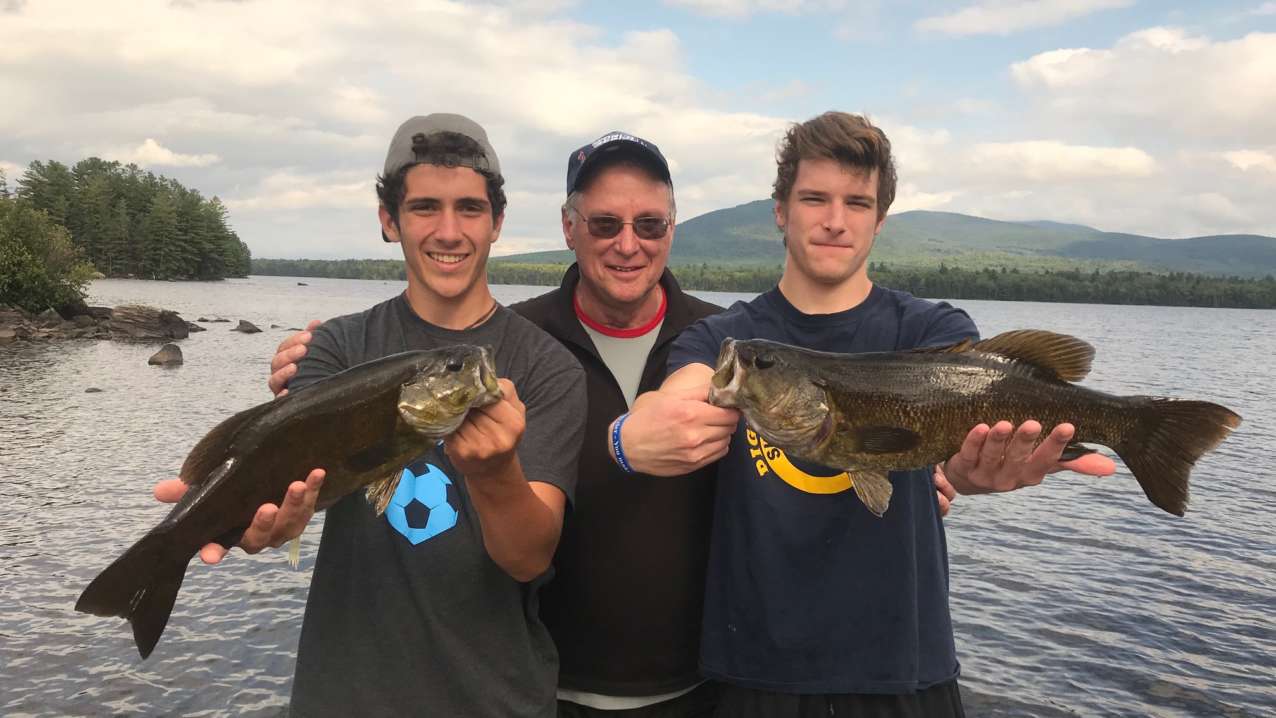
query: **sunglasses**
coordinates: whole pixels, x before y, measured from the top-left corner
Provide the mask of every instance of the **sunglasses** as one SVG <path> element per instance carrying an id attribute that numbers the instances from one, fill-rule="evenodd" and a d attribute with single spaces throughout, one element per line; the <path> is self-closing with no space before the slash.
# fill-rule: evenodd
<path id="1" fill-rule="evenodd" d="M 625 225 L 632 225 L 634 233 L 640 239 L 655 240 L 664 238 L 669 230 L 670 220 L 660 217 L 639 217 L 630 222 L 625 222 L 616 217 L 608 215 L 601 215 L 588 217 L 573 207 L 572 211 L 585 220 L 589 233 L 593 236 L 600 239 L 608 239 L 616 237 Z"/>

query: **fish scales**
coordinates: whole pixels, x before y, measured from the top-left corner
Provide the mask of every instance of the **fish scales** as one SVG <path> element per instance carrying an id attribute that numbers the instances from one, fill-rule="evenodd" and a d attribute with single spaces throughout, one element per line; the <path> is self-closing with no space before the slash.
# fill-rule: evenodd
<path id="1" fill-rule="evenodd" d="M 326 470 L 316 507 L 320 511 L 363 486 L 379 514 L 394 492 L 402 467 L 460 426 L 471 408 L 493 403 L 501 397 L 489 349 L 464 344 L 432 350 L 400 353 L 353 367 L 294 392 L 236 414 L 214 427 L 191 451 L 178 474 L 190 487 L 168 515 L 91 582 L 77 601 L 76 611 L 128 618 L 141 657 L 148 658 L 166 625 L 190 559 L 207 543 L 236 544 L 262 504 L 283 502 L 288 486 L 317 467 Z"/>
<path id="2" fill-rule="evenodd" d="M 1008 420 L 1017 425 L 1032 418 L 1048 426 L 1071 421 L 1077 427 L 1075 442 L 1108 445 L 1129 431 L 1131 422 L 1121 398 L 1069 383 L 1043 378 L 1029 365 L 998 360 L 976 353 L 959 354 L 885 355 L 850 355 L 838 365 L 826 360 L 813 371 L 828 387 L 838 424 L 827 446 L 810 459 L 852 457 L 853 466 L 892 469 L 923 467 L 944 461 L 958 450 L 967 433 L 976 424 Z M 921 436 L 921 442 L 910 450 L 887 454 L 858 451 L 851 430 L 860 426 L 907 427 Z M 1074 407 L 1087 407 L 1082 417 Z"/>
<path id="3" fill-rule="evenodd" d="M 879 517 L 888 507 L 892 489 L 886 471 L 931 466 L 956 454 L 972 426 L 1006 420 L 1019 424 L 1032 418 L 1047 426 L 1071 422 L 1077 431 L 1063 455 L 1068 460 L 1093 451 L 1085 443 L 1107 445 L 1125 462 L 1152 504 L 1180 516 L 1186 509 L 1190 469 L 1201 456 L 1218 445 L 1242 420 L 1235 412 L 1212 402 L 1108 394 L 1075 384 L 1089 372 L 1094 347 L 1074 337 L 1040 330 L 1017 330 L 976 343 L 968 340 L 948 347 L 883 353 L 839 354 L 812 351 L 765 340 L 724 340 L 709 392 L 710 403 L 740 409 L 747 421 L 766 439 L 792 456 L 849 472 L 857 495 Z"/>

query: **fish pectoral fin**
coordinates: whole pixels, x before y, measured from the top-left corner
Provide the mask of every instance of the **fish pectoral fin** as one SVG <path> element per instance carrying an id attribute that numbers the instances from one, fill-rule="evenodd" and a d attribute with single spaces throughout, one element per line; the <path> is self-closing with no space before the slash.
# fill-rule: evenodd
<path id="1" fill-rule="evenodd" d="M 221 422 L 200 440 L 187 456 L 180 470 L 180 478 L 189 485 L 195 486 L 204 482 L 218 467 L 226 462 L 235 436 L 241 428 L 259 416 L 269 411 L 275 406 L 275 402 L 267 402 L 240 412 Z"/>
<path id="2" fill-rule="evenodd" d="M 377 516 L 382 515 L 396 492 L 398 485 L 403 473 L 403 469 L 397 469 L 392 473 L 384 478 L 369 484 L 365 490 L 366 499 L 373 507 Z"/>
<path id="3" fill-rule="evenodd" d="M 289 541 L 289 549 L 287 559 L 288 563 L 294 570 L 298 569 L 300 558 L 301 535 L 300 534 Z"/>
<path id="4" fill-rule="evenodd" d="M 871 454 L 885 454 L 905 452 L 917 447 L 921 441 L 921 435 L 909 429 L 899 427 L 879 426 L 857 428 L 854 433 L 854 437 L 858 451 Z"/>
<path id="5" fill-rule="evenodd" d="M 1070 461 L 1092 453 L 1097 453 L 1097 450 L 1076 442 L 1067 445 L 1061 454 L 1060 461 Z"/>
<path id="6" fill-rule="evenodd" d="M 856 494 L 867 509 L 880 518 L 888 508 L 893 491 L 893 487 L 886 473 L 878 471 L 848 470 Z"/>
<path id="7" fill-rule="evenodd" d="M 1076 382 L 1084 378 L 1090 371 L 1095 349 L 1089 343 L 1072 336 L 1041 330 L 1017 330 L 999 334 L 974 345 L 974 351 L 996 354 L 1032 365 L 1063 381 Z"/>

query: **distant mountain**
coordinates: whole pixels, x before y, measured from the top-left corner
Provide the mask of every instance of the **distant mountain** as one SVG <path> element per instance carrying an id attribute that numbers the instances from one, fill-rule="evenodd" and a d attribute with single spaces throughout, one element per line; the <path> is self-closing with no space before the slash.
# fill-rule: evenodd
<path id="1" fill-rule="evenodd" d="M 1046 221 L 1008 222 L 949 212 L 909 211 L 890 216 L 872 254 L 873 261 L 904 265 L 935 266 L 942 262 L 973 267 L 997 266 L 1059 269 L 1072 267 L 1187 272 L 1258 277 L 1276 273 L 1276 238 L 1257 235 L 1225 235 L 1179 239 L 1165 239 L 1103 231 L 1083 225 Z M 671 264 L 778 265 L 784 262 L 784 250 L 774 222 L 772 200 L 766 199 L 711 212 L 679 222 L 671 254 Z M 565 263 L 574 260 L 571 251 L 564 250 L 504 256 L 496 261 L 543 263 Z"/>

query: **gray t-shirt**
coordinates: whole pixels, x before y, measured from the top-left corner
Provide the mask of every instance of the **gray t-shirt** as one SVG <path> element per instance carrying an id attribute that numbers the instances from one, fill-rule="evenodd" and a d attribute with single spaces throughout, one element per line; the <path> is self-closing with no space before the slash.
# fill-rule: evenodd
<path id="1" fill-rule="evenodd" d="M 485 550 L 479 518 L 468 494 L 465 480 L 439 446 L 406 466 L 399 491 L 411 491 L 417 500 L 377 517 L 361 491 L 346 497 L 327 510 L 299 644 L 290 710 L 292 716 L 554 716 L 557 655 L 549 635 L 538 616 L 537 589 L 548 575 L 526 584 L 515 581 L 492 561 Z M 547 334 L 503 306 L 482 326 L 468 331 L 447 330 L 421 321 L 401 295 L 361 313 L 332 319 L 318 328 L 289 390 L 295 390 L 351 366 L 400 351 L 463 343 L 491 346 L 498 375 L 511 380 L 527 409 L 526 429 L 517 451 L 526 479 L 555 485 L 572 497 L 586 409 L 584 374 L 575 358 Z"/>

